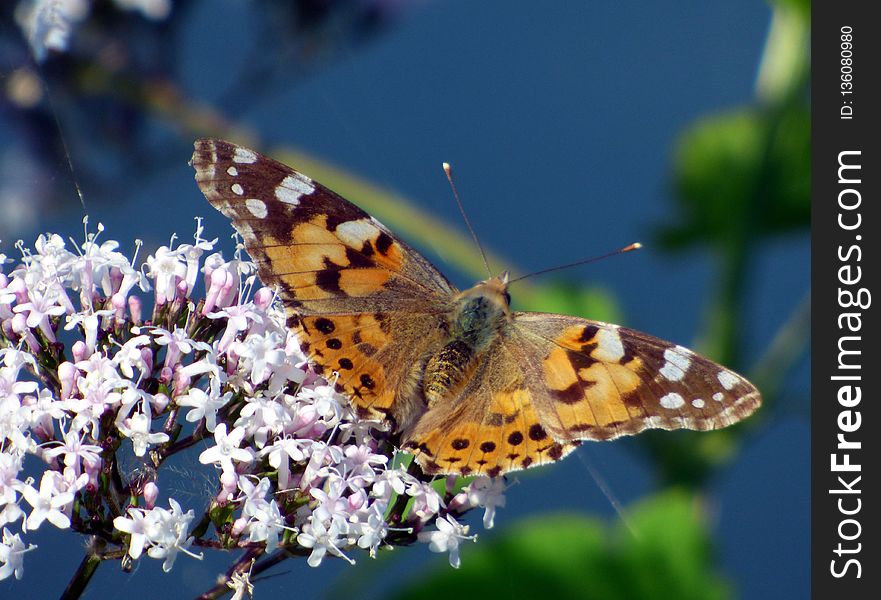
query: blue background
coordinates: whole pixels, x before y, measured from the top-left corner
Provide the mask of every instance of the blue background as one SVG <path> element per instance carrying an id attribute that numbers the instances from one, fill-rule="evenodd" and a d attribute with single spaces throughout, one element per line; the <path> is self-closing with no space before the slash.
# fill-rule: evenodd
<path id="1" fill-rule="evenodd" d="M 483 243 L 507 258 L 522 273 L 610 251 L 638 239 L 647 246 L 642 252 L 600 262 L 566 274 L 609 289 L 620 302 L 624 324 L 687 345 L 694 343 L 715 274 L 712 257 L 698 250 L 672 255 L 651 246 L 654 232 L 678 219 L 670 188 L 671 151 L 678 132 L 701 116 L 750 102 L 771 11 L 764 2 L 712 0 L 659 3 L 625 2 L 430 2 L 404 12 L 399 22 L 371 43 L 349 50 L 319 68 L 297 71 L 290 86 L 280 85 L 246 103 L 242 112 L 227 116 L 257 133 L 266 146 L 291 144 L 405 196 L 425 210 L 457 226 L 462 223 L 439 165 L 443 160 L 453 163 L 462 200 Z M 711 518 L 721 566 L 741 598 L 801 598 L 809 596 L 809 475 L 808 366 L 803 363 L 787 384 L 779 403 L 750 434 L 741 454 L 710 483 Z M 128 186 L 84 192 L 93 223 L 100 220 L 125 249 L 139 236 L 151 247 L 166 242 L 172 231 L 189 238 L 194 215 L 206 216 L 207 234 L 227 239 L 228 223 L 206 205 L 187 166 L 192 138 L 157 119 L 149 133 L 166 144 L 170 168 L 145 180 L 133 171 Z M 629 439 L 588 445 L 558 465 L 521 474 L 486 538 L 525 515 L 563 509 L 617 517 L 583 462 L 587 461 L 607 482 L 616 497 L 625 505 L 654 489 L 651 471 Z M 249 2 L 196 2 L 175 40 L 185 94 L 209 104 L 242 76 L 259 30 Z M 759 248 L 744 323 L 749 368 L 809 287 L 809 239 L 795 234 Z M 202 563 L 180 556 L 172 574 L 162 574 L 157 561 L 143 560 L 133 576 L 121 575 L 112 563 L 100 568 L 87 597 L 192 597 L 205 589 L 228 561 L 223 554 L 208 554 Z M 56 595 L 81 558 L 80 543 L 46 526 L 27 537 L 41 548 L 27 556 L 24 582 L 0 582 L 0 595 L 38 598 Z M 286 561 L 276 576 L 257 587 L 261 598 L 276 593 L 303 598 L 320 597 L 325 585 L 350 569 L 341 561 L 330 561 L 313 571 L 302 561 Z M 377 570 L 364 555 L 357 556 L 366 581 L 357 597 L 379 597 L 429 564 L 447 561 L 421 547 L 397 550 L 398 559 Z M 31 242 L 38 231 L 51 230 L 80 237 L 82 210 L 72 191 L 70 205 L 18 236 Z M 445 264 L 444 251 L 427 239 L 410 240 L 462 287 L 472 283 Z M 199 472 L 202 466 L 184 463 L 180 468 Z M 65 165 L 58 164 L 58 177 L 69 177 Z M 0 142 L 14 134 L 0 131 Z M 9 239 L 1 247 L 12 255 Z"/>

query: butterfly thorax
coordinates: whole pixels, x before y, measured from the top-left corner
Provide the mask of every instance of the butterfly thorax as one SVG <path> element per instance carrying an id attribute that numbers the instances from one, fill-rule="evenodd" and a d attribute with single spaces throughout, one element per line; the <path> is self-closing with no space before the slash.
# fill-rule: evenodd
<path id="1" fill-rule="evenodd" d="M 507 292 L 508 276 L 506 272 L 502 276 L 486 280 L 459 294 L 454 298 L 449 320 L 449 340 L 443 347 L 428 358 L 422 377 L 423 392 L 430 408 L 442 400 L 454 397 L 457 391 L 469 380 L 481 357 L 496 340 L 511 317 L 509 306 L 510 298 Z"/>

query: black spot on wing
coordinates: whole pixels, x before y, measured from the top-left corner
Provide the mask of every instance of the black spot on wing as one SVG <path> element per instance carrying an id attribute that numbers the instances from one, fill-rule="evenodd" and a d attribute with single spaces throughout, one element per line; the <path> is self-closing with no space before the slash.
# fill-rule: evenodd
<path id="1" fill-rule="evenodd" d="M 535 441 L 540 441 L 547 438 L 547 434 L 543 427 L 537 423 L 531 426 L 528 433 L 530 438 Z"/>
<path id="2" fill-rule="evenodd" d="M 393 243 L 393 239 L 389 235 L 382 231 L 377 238 L 375 243 L 377 251 L 384 255 L 386 255 L 389 249 Z"/>

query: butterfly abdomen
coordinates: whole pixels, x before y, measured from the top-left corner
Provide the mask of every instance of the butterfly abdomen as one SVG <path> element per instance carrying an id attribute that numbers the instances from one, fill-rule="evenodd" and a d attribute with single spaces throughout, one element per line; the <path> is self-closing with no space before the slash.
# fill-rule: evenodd
<path id="1" fill-rule="evenodd" d="M 450 320 L 450 341 L 428 359 L 423 372 L 423 392 L 430 408 L 442 400 L 455 398 L 459 389 L 467 382 L 481 357 L 497 338 L 509 315 L 507 302 L 503 286 L 501 292 L 484 282 L 459 295 L 456 299 Z"/>
<path id="2" fill-rule="evenodd" d="M 467 378 L 475 358 L 474 349 L 465 340 L 457 339 L 443 346 L 440 350 L 430 357 L 426 364 L 423 376 L 423 392 L 430 408 L 445 398 L 449 398 L 453 393 Z"/>

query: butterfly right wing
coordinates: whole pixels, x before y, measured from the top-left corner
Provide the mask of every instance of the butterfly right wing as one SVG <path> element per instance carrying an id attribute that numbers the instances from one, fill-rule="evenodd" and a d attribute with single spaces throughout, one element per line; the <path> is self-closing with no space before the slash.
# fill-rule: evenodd
<path id="1" fill-rule="evenodd" d="M 632 435 L 650 428 L 708 430 L 726 427 L 752 414 L 761 405 L 761 395 L 753 384 L 738 374 L 686 348 L 625 327 L 569 316 L 540 313 L 516 313 L 514 322 L 523 346 L 533 348 L 530 352 L 537 360 L 529 361 L 533 376 L 528 378 L 534 397 L 535 408 L 544 426 L 557 440 L 608 440 L 624 435 Z"/>

